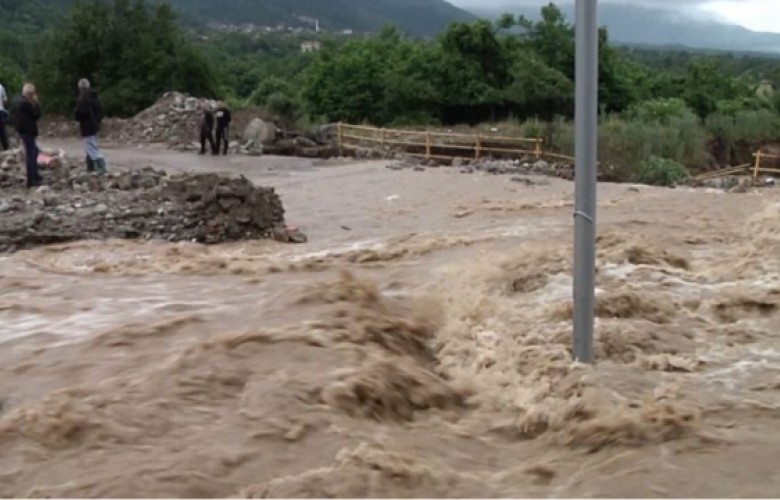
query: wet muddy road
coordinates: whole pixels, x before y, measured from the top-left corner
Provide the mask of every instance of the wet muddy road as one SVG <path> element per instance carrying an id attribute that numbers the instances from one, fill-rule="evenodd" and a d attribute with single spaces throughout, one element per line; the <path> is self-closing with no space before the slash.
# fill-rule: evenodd
<path id="1" fill-rule="evenodd" d="M 575 366 L 569 356 L 573 184 L 535 177 L 528 185 L 500 176 L 458 174 L 454 169 L 393 172 L 381 162 L 343 165 L 274 158 L 206 158 L 156 150 L 108 149 L 115 165 L 240 172 L 257 183 L 277 186 L 289 220 L 310 236 L 307 245 L 290 246 L 264 241 L 206 247 L 192 244 L 86 241 L 0 256 L 0 496 L 130 497 L 525 496 L 775 497 L 780 484 L 773 467 L 780 455 L 777 419 L 780 402 L 780 199 L 773 189 L 750 194 L 600 185 L 597 365 Z"/>

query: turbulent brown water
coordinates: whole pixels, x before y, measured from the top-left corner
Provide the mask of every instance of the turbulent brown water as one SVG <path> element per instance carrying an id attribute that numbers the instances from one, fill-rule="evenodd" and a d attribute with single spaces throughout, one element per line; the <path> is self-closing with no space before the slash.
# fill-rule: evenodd
<path id="1" fill-rule="evenodd" d="M 601 185 L 596 366 L 573 365 L 569 354 L 571 307 L 571 184 L 560 180 L 541 186 L 520 186 L 502 177 L 460 175 L 450 170 L 389 172 L 377 164 L 320 168 L 311 172 L 248 172 L 278 186 L 290 219 L 310 236 L 310 243 L 296 248 L 267 241 L 218 245 L 87 241 L 25 251 L 0 258 L 0 496 L 67 497 L 259 497 L 776 496 L 780 483 L 774 468 L 780 451 L 777 417 L 780 405 L 780 201 L 774 190 L 745 194 Z"/>

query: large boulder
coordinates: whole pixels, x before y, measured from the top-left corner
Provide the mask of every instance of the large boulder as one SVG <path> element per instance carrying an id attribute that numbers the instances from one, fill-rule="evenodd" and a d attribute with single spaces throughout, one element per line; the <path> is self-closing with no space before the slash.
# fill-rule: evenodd
<path id="1" fill-rule="evenodd" d="M 314 139 L 317 143 L 322 144 L 329 144 L 337 142 L 338 136 L 338 124 L 327 124 L 320 127 L 316 130 Z"/>
<path id="2" fill-rule="evenodd" d="M 265 145 L 271 145 L 276 142 L 277 128 L 275 124 L 270 122 L 266 122 L 259 118 L 255 118 L 246 126 L 243 136 L 244 142 L 255 141 L 253 142 Z"/>

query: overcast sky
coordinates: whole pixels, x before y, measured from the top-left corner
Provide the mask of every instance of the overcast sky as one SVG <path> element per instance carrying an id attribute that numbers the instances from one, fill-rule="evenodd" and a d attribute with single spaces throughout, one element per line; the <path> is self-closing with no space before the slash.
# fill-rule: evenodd
<path id="1" fill-rule="evenodd" d="M 660 6 L 675 9 L 685 8 L 718 16 L 756 31 L 765 31 L 780 32 L 780 0 L 602 0 L 602 2 L 629 3 Z M 453 4 L 470 7 L 485 7 L 490 5 L 503 6 L 540 4 L 549 2 L 541 0 L 450 0 Z"/>

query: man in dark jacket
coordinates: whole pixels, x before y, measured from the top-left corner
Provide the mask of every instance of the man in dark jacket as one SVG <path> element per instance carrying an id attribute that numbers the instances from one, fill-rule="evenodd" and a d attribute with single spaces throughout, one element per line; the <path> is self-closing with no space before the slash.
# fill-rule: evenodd
<path id="1" fill-rule="evenodd" d="M 22 95 L 17 98 L 14 104 L 14 118 L 16 130 L 24 146 L 26 162 L 27 188 L 40 186 L 42 182 L 39 172 L 37 163 L 39 152 L 36 142 L 38 135 L 38 122 L 41 116 L 41 111 L 37 94 L 34 84 L 26 83 L 23 88 Z"/>
<path id="2" fill-rule="evenodd" d="M 213 133 L 214 125 L 214 115 L 209 104 L 205 101 L 202 101 L 201 107 L 203 114 L 200 124 L 200 135 L 201 149 L 199 154 L 203 155 L 206 154 L 206 142 L 208 141 L 210 149 L 213 153 L 216 149 Z"/>
<path id="3" fill-rule="evenodd" d="M 86 79 L 81 79 L 78 83 L 79 95 L 74 113 L 75 119 L 79 122 L 81 135 L 84 141 L 87 167 L 88 171 L 96 171 L 103 175 L 106 171 L 106 165 L 104 156 L 98 144 L 97 137 L 103 117 L 103 113 L 102 108 L 95 92 L 91 90 L 91 83 Z"/>
<path id="4" fill-rule="evenodd" d="M 229 126 L 231 122 L 231 114 L 223 102 L 220 101 L 216 112 L 216 146 L 214 149 L 214 154 L 218 156 L 221 147 L 224 143 L 223 155 L 227 155 L 229 144 Z"/>

